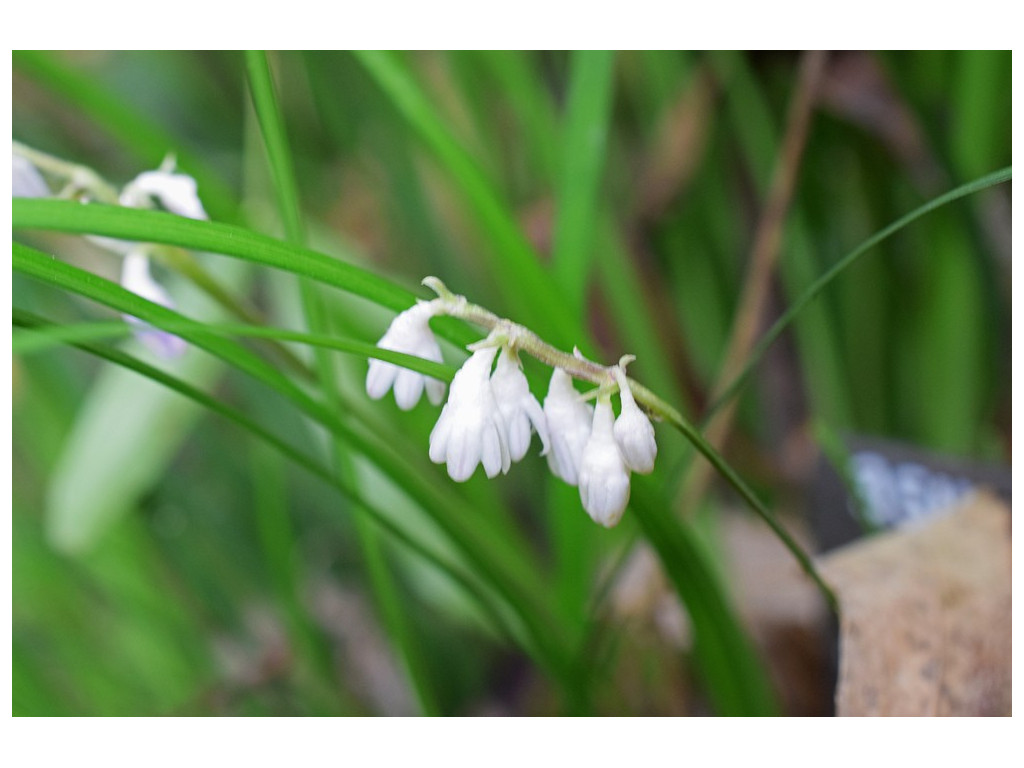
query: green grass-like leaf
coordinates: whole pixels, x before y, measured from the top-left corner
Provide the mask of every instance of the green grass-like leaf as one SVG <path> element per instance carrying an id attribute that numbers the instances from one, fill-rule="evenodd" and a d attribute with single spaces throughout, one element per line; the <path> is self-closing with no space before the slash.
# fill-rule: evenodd
<path id="1" fill-rule="evenodd" d="M 576 315 L 581 314 L 591 265 L 594 260 L 591 253 L 596 237 L 595 228 L 599 210 L 599 186 L 605 162 L 605 151 L 612 100 L 614 53 L 609 51 L 581 51 L 572 53 L 567 113 L 565 119 L 557 194 L 553 257 L 554 273 Z"/>
<path id="2" fill-rule="evenodd" d="M 749 359 L 743 369 L 710 407 L 708 413 L 712 413 L 737 394 L 767 350 L 799 315 L 822 291 L 855 262 L 877 245 L 928 213 L 961 198 L 1010 180 L 1012 176 L 1012 168 L 1007 167 L 969 183 L 960 186 L 928 202 L 894 222 L 866 240 L 833 265 L 799 296 L 765 334 L 751 352 Z"/>
<path id="3" fill-rule="evenodd" d="M 167 322 L 162 329 L 175 334 L 186 331 L 194 334 L 246 338 L 263 338 L 304 344 L 325 349 L 338 351 L 369 359 L 376 358 L 447 382 L 453 378 L 456 367 L 381 348 L 373 344 L 330 336 L 268 327 L 234 323 L 203 323 L 187 320 L 182 322 Z M 136 329 L 130 323 L 118 321 L 102 321 L 100 322 L 57 325 L 48 325 L 43 329 L 25 330 L 13 333 L 12 350 L 15 354 L 27 355 L 45 351 L 62 345 L 119 338 L 132 334 Z"/>
<path id="4" fill-rule="evenodd" d="M 496 627 L 506 627 L 502 611 L 463 566 L 407 534 L 404 528 L 395 524 L 387 514 L 379 510 L 370 500 L 323 467 L 316 458 L 296 448 L 245 414 L 175 376 L 113 348 L 92 343 L 89 334 L 61 334 L 66 329 L 25 311 L 15 308 L 13 312 L 13 324 L 22 329 L 17 335 L 23 339 L 38 338 L 67 343 L 92 355 L 134 372 L 160 384 L 229 421 L 272 448 L 278 453 L 320 480 L 332 486 L 366 510 L 380 527 L 409 550 L 432 564 L 463 588 L 491 619 Z M 30 351 L 42 351 L 52 346 L 31 345 Z M 99 324 L 79 327 L 82 331 L 99 329 Z M 103 330 L 109 330 L 109 324 L 103 324 Z"/>
<path id="5" fill-rule="evenodd" d="M 284 120 L 278 105 L 268 61 L 263 51 L 247 51 L 246 56 L 247 71 L 255 109 L 266 146 L 279 207 L 288 240 L 296 245 L 304 245 L 305 239 L 298 188 L 285 131 Z M 357 507 L 356 528 L 378 610 L 393 642 L 397 646 L 423 713 L 433 715 L 439 714 L 437 700 L 420 652 L 412 636 L 393 576 L 381 548 L 376 531 L 363 516 L 361 508 Z M 327 331 L 322 302 L 316 286 L 304 280 L 301 285 L 302 300 L 307 326 L 314 331 Z M 337 376 L 330 355 L 318 348 L 316 354 L 318 374 L 322 390 L 329 406 L 335 409 L 339 408 Z M 339 475 L 348 477 L 350 482 L 356 482 L 355 474 L 343 442 L 335 437 L 333 447 L 333 461 Z"/>
<path id="6" fill-rule="evenodd" d="M 499 289 L 510 311 L 529 323 L 531 327 L 562 348 L 570 348 L 582 338 L 578 316 L 569 311 L 555 283 L 541 264 L 508 206 L 471 156 L 465 151 L 441 117 L 430 99 L 391 53 L 364 51 L 355 53 L 357 58 L 441 164 L 452 180 L 495 253 L 494 266 Z"/>
<path id="7" fill-rule="evenodd" d="M 201 349 L 218 357 L 276 391 L 301 411 L 363 454 L 420 504 L 446 534 L 457 549 L 513 607 L 529 638 L 528 647 L 555 677 L 569 679 L 573 675 L 561 626 L 555 617 L 537 565 L 529 561 L 529 550 L 500 537 L 472 508 L 457 497 L 441 491 L 421 474 L 421 467 L 413 465 L 379 437 L 354 428 L 254 354 L 232 342 L 217 337 L 178 330 L 180 336 Z M 103 304 L 119 312 L 136 317 L 159 328 L 182 322 L 182 317 L 174 311 L 148 301 L 100 277 L 55 260 L 29 247 L 15 242 L 13 249 L 13 266 L 16 271 Z"/>

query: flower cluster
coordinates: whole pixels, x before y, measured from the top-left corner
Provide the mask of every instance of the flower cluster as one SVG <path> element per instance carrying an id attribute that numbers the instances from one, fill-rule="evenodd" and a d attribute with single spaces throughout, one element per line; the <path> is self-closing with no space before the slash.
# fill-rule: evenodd
<path id="1" fill-rule="evenodd" d="M 630 498 L 630 472 L 647 473 L 653 471 L 657 450 L 653 425 L 637 404 L 623 368 L 630 357 L 609 368 L 586 364 L 604 373 L 592 407 L 573 385 L 572 361 L 585 362 L 549 348 L 524 329 L 476 307 L 469 310 L 463 297 L 454 297 L 441 286 L 438 299 L 418 303 L 395 318 L 377 346 L 441 363 L 441 350 L 429 326 L 430 317 L 443 314 L 458 316 L 490 326 L 490 336 L 469 347 L 471 354 L 452 379 L 449 395 L 429 439 L 429 457 L 434 463 L 446 465 L 449 476 L 458 483 L 469 479 L 481 463 L 488 479 L 508 472 L 512 463 L 524 458 L 536 432 L 551 471 L 560 479 L 579 488 L 582 505 L 594 521 L 609 528 L 619 522 Z M 393 388 L 398 406 L 406 411 L 415 406 L 424 390 L 436 406 L 444 396 L 444 383 L 423 374 L 377 359 L 370 361 L 366 385 L 368 396 L 378 400 Z M 524 350 L 554 367 L 543 407 L 530 391 L 519 356 Z M 620 415 L 614 415 L 612 397 L 617 390 L 620 402 Z"/>
<path id="2" fill-rule="evenodd" d="M 47 197 L 53 194 L 47 181 L 40 169 L 67 180 L 67 185 L 58 194 L 62 197 L 76 196 L 86 202 L 99 195 L 126 207 L 149 208 L 159 205 L 169 212 L 185 217 L 204 220 L 208 217 L 198 196 L 197 183 L 192 177 L 174 171 L 174 158 L 168 158 L 158 170 L 142 172 L 119 192 L 107 189 L 95 189 L 103 184 L 94 173 L 85 168 L 69 164 L 15 143 L 12 159 L 12 197 Z M 148 300 L 173 309 L 175 304 L 167 290 L 152 277 L 150 267 L 150 245 L 97 236 L 89 236 L 90 241 L 123 257 L 120 282 L 122 287 Z M 177 358 L 185 352 L 187 345 L 181 338 L 155 328 L 133 316 L 124 315 L 124 319 L 133 326 L 136 337 L 158 357 Z"/>

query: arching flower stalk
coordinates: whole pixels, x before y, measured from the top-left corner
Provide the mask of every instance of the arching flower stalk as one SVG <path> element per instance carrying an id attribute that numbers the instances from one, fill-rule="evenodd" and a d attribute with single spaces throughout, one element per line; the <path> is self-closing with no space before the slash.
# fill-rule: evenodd
<path id="1" fill-rule="evenodd" d="M 511 464 L 525 457 L 535 431 L 552 472 L 566 483 L 579 486 L 582 505 L 593 520 L 609 528 L 619 522 L 628 504 L 631 471 L 652 472 L 657 452 L 653 425 L 637 403 L 637 391 L 649 400 L 656 398 L 625 375 L 625 365 L 634 358 L 625 355 L 617 366 L 604 366 L 586 359 L 576 350 L 571 354 L 552 347 L 528 329 L 451 293 L 437 277 L 423 280 L 439 297 L 429 302 L 420 302 L 396 316 L 377 346 L 441 362 L 441 352 L 428 323 L 433 316 L 446 315 L 469 321 L 490 331 L 484 339 L 468 347 L 472 353 L 453 379 L 450 394 L 428 441 L 431 461 L 446 464 L 449 475 L 458 482 L 467 481 L 481 464 L 488 478 L 508 472 Z M 410 409 L 417 403 L 424 388 L 436 406 L 445 392 L 440 382 L 383 361 L 370 360 L 366 383 L 367 393 L 377 400 L 393 387 L 399 408 Z M 554 368 L 543 407 L 531 392 L 519 356 L 524 353 Z M 573 385 L 574 377 L 597 385 L 597 406 L 591 407 Z M 618 392 L 622 410 L 616 420 L 611 399 Z"/>

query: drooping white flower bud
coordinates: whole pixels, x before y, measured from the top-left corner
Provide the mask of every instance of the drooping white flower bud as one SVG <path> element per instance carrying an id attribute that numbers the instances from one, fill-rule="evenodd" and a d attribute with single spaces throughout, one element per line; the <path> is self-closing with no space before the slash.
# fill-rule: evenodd
<path id="1" fill-rule="evenodd" d="M 46 197 L 51 194 L 49 187 L 40 172 L 32 162 L 25 157 L 12 151 L 12 197 L 31 198 Z"/>
<path id="2" fill-rule="evenodd" d="M 404 411 L 415 407 L 425 387 L 429 400 L 436 406 L 444 399 L 445 383 L 417 372 L 381 360 L 370 359 L 365 391 L 373 399 L 381 399 L 393 386 L 397 405 Z M 404 353 L 440 363 L 443 359 L 440 348 L 429 326 L 429 319 L 436 313 L 433 302 L 419 302 L 412 307 L 396 316 L 377 346 L 383 349 Z"/>
<path id="3" fill-rule="evenodd" d="M 580 465 L 584 448 L 590 435 L 593 409 L 587 403 L 583 402 L 573 386 L 571 377 L 561 368 L 554 368 L 543 408 L 547 421 L 550 446 L 547 456 L 550 469 L 559 478 L 572 485 L 577 485 Z"/>
<path id="4" fill-rule="evenodd" d="M 494 346 L 476 350 L 453 378 L 448 399 L 430 436 L 429 457 L 435 463 L 446 463 L 449 476 L 458 483 L 470 478 L 481 462 L 488 478 L 507 472 L 511 463 L 506 425 L 492 391 L 490 380 L 491 367 L 497 350 Z"/>
<path id="5" fill-rule="evenodd" d="M 613 432 L 614 415 L 609 397 L 599 397 L 595 410 L 592 430 L 583 453 L 579 473 L 579 490 L 583 506 L 593 520 L 606 527 L 612 527 L 618 523 L 628 503 L 630 492 L 629 472 L 624 461 Z"/>
<path id="6" fill-rule="evenodd" d="M 120 197 L 120 203 L 128 207 L 141 208 L 149 206 L 149 198 L 155 198 L 167 210 L 180 216 L 202 220 L 208 218 L 199 198 L 196 181 L 190 176 L 165 170 L 145 171 L 124 187 Z"/>
<path id="7" fill-rule="evenodd" d="M 149 270 L 149 259 L 143 250 L 133 250 L 125 256 L 122 267 L 121 284 L 124 288 L 148 300 L 168 308 L 174 308 L 175 304 L 165 288 L 153 279 Z M 157 356 L 170 359 L 181 356 L 187 350 L 187 343 L 178 336 L 158 329 L 131 315 L 122 316 L 135 327 L 135 336 Z"/>
<path id="8" fill-rule="evenodd" d="M 652 473 L 657 455 L 657 447 L 653 425 L 637 405 L 625 375 L 621 367 L 616 367 L 615 373 L 620 389 L 621 412 L 614 425 L 614 434 L 627 467 L 633 471 L 643 474 Z"/>
<path id="9" fill-rule="evenodd" d="M 510 455 L 513 462 L 518 461 L 524 457 L 529 447 L 533 430 L 537 431 L 543 446 L 542 456 L 548 452 L 549 445 L 547 421 L 539 403 L 530 391 L 527 380 L 521 368 L 521 363 L 515 351 L 506 347 L 499 358 L 491 380 L 492 391 L 507 427 Z"/>

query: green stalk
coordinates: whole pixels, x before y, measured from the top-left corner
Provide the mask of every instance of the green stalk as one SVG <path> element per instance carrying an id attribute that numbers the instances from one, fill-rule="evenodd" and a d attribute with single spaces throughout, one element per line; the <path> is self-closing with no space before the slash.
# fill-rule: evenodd
<path id="1" fill-rule="evenodd" d="M 837 262 L 823 274 L 799 296 L 765 334 L 752 351 L 749 359 L 743 369 L 723 391 L 722 395 L 712 404 L 707 412 L 711 414 L 736 395 L 767 350 L 795 319 L 805 307 L 809 304 L 835 279 L 872 248 L 926 214 L 951 202 L 1012 179 L 1012 167 L 1007 167 L 981 178 L 958 187 L 930 201 L 904 216 L 869 238 Z"/>
<path id="2" fill-rule="evenodd" d="M 305 239 L 299 196 L 282 114 L 278 105 L 268 61 L 263 51 L 246 51 L 246 65 L 254 106 L 264 139 L 279 207 L 288 241 L 295 245 L 305 246 Z M 355 524 L 378 612 L 391 638 L 395 642 L 423 713 L 431 716 L 440 713 L 425 665 L 406 618 L 406 613 L 374 528 L 363 510 L 356 506 Z M 307 328 L 314 333 L 327 331 L 323 306 L 315 284 L 301 279 L 300 288 Z M 339 413 L 338 384 L 332 360 L 326 350 L 318 348 L 316 352 L 317 368 L 321 385 L 328 407 Z M 333 462 L 340 477 L 354 485 L 357 481 L 344 443 L 336 437 L 332 442 Z"/>

